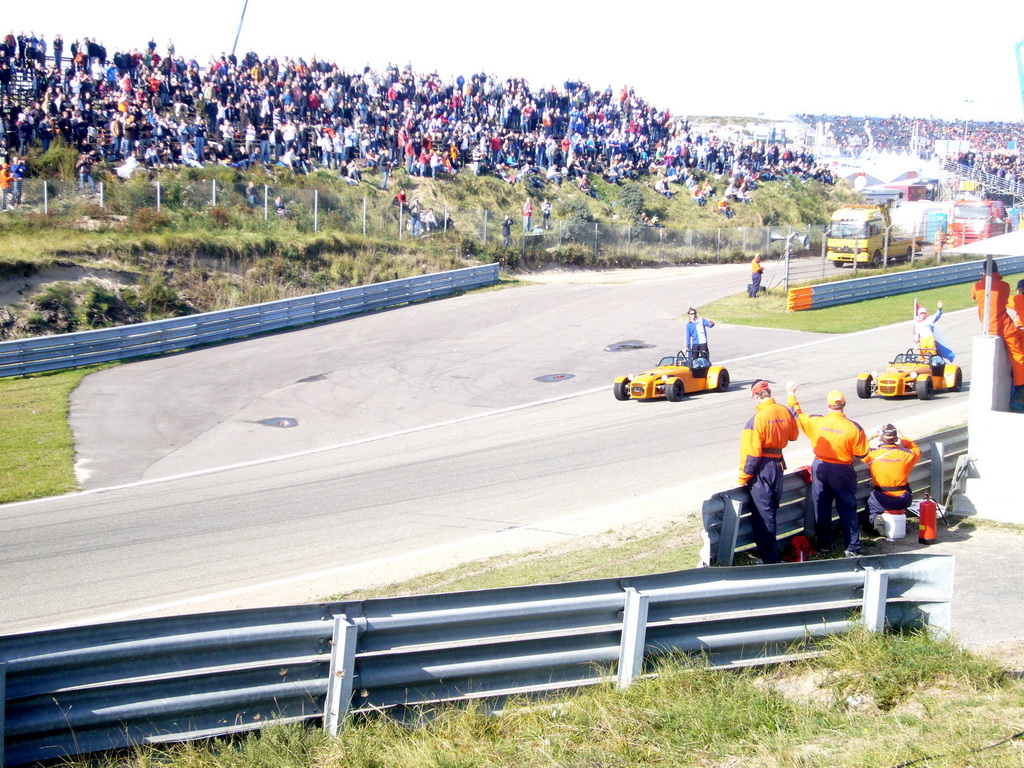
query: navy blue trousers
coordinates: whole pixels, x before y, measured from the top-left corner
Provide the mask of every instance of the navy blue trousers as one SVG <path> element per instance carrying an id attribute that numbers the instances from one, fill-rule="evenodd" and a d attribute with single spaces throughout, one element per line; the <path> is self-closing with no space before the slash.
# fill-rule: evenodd
<path id="1" fill-rule="evenodd" d="M 831 549 L 833 542 L 832 514 L 833 504 L 839 516 L 840 527 L 846 550 L 859 553 L 861 549 L 856 501 L 857 476 L 855 471 L 851 465 L 829 463 L 815 459 L 812 465 L 812 494 L 815 512 L 815 531 L 818 549 L 823 552 Z"/>
<path id="2" fill-rule="evenodd" d="M 761 457 L 758 462 L 758 466 L 749 487 L 755 510 L 751 517 L 752 528 L 759 555 L 765 563 L 778 563 L 780 560 L 776 536 L 777 532 L 777 524 L 776 517 L 781 498 L 783 473 L 783 465 L 781 459 L 776 459 Z"/>

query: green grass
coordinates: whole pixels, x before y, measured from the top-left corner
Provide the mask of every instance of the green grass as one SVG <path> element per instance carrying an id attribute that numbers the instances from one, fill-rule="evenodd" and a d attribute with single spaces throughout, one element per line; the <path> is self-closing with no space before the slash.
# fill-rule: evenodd
<path id="1" fill-rule="evenodd" d="M 701 313 L 717 322 L 792 330 L 844 334 L 912 320 L 915 298 L 934 313 L 937 300 L 942 300 L 946 312 L 977 306 L 971 298 L 973 282 L 926 290 L 829 308 L 794 312 L 786 311 L 786 296 L 778 289 L 756 300 L 750 300 L 744 292 L 701 305 Z M 1010 285 L 1014 285 L 1024 274 L 1003 277 Z"/>
<path id="2" fill-rule="evenodd" d="M 533 552 L 519 553 L 511 564 L 507 555 L 466 563 L 453 568 L 374 588 L 368 591 L 337 594 L 328 600 L 342 600 L 445 592 L 616 577 L 624 573 L 656 573 L 693 568 L 698 562 L 701 543 L 699 531 L 691 524 L 680 524 L 660 530 L 656 536 L 645 537 L 613 532 L 587 539 L 585 544 L 576 539 L 563 546 Z"/>
<path id="3" fill-rule="evenodd" d="M 0 435 L 0 476 L 5 480 L 0 486 L 0 504 L 55 495 L 78 490 L 72 469 L 74 452 L 72 434 L 67 420 L 69 396 L 84 376 L 101 368 L 92 367 L 23 377 L 0 379 L 0 421 L 3 425 Z"/>

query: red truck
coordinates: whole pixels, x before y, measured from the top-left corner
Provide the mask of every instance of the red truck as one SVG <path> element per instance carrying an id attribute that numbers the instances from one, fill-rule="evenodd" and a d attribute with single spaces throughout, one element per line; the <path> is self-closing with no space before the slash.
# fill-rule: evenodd
<path id="1" fill-rule="evenodd" d="M 1002 201 L 990 200 L 959 200 L 954 203 L 948 227 L 948 231 L 956 247 L 1008 232 L 1008 218 L 1005 205 Z"/>

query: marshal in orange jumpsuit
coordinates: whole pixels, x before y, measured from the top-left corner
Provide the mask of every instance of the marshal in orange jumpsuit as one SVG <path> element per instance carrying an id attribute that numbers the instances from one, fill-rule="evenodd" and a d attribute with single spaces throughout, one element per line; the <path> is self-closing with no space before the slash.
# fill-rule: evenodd
<path id="1" fill-rule="evenodd" d="M 912 502 L 913 497 L 909 483 L 909 475 L 921 456 L 921 452 L 916 443 L 908 438 L 898 438 L 896 428 L 889 423 L 880 429 L 878 447 L 871 449 L 863 460 L 869 467 L 874 486 L 867 500 L 868 526 L 880 532 L 881 523 L 878 516 L 886 511 L 906 510 Z"/>
<path id="2" fill-rule="evenodd" d="M 989 333 L 1003 338 L 1010 358 L 1014 387 L 1024 386 L 1024 334 L 1018 330 L 1006 311 L 1010 296 L 1010 286 L 1002 278 L 998 271 L 998 266 L 993 263 L 993 273 L 991 277 L 991 294 L 989 312 Z M 985 292 L 985 276 L 973 286 L 972 297 L 977 303 L 979 316 L 984 328 Z"/>

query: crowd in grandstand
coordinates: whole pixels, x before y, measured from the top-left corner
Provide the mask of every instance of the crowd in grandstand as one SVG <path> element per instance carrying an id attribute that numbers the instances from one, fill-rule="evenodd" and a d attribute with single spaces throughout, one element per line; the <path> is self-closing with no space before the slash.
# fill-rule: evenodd
<path id="1" fill-rule="evenodd" d="M 826 146 L 842 155 L 857 156 L 863 153 L 880 152 L 913 154 L 927 160 L 933 156 L 938 141 L 954 145 L 969 144 L 971 149 L 957 151 L 950 157 L 960 163 L 1014 181 L 1024 178 L 1024 160 L 1019 151 L 1024 138 L 1024 125 L 1020 122 L 1003 122 L 951 121 L 895 116 L 886 118 L 804 114 L 798 117 L 809 125 L 819 129 Z"/>
<path id="2" fill-rule="evenodd" d="M 478 73 L 445 81 L 436 74 L 415 73 L 410 66 L 351 72 L 317 59 L 222 55 L 201 66 L 198 61 L 177 55 L 170 41 L 161 50 L 153 39 L 140 49 L 110 52 L 96 39 L 82 38 L 66 45 L 59 35 L 48 41 L 36 35 L 9 35 L 0 41 L 0 117 L 4 155 L 22 155 L 33 146 L 45 151 L 56 137 L 99 160 L 117 163 L 131 159 L 150 168 L 219 163 L 245 168 L 253 165 L 276 166 L 302 173 L 327 168 L 354 184 L 361 180 L 361 167 L 402 168 L 411 175 L 435 177 L 464 170 L 498 175 L 512 183 L 572 182 L 585 186 L 591 173 L 614 183 L 652 174 L 669 182 L 685 183 L 696 198 L 701 192 L 693 174 L 700 172 L 730 178 L 740 200 L 760 180 L 790 173 L 832 181 L 827 169 L 816 166 L 814 156 L 770 141 L 741 142 L 701 130 L 640 98 L 631 88 L 599 90 L 579 81 L 535 90 L 525 80 Z"/>

